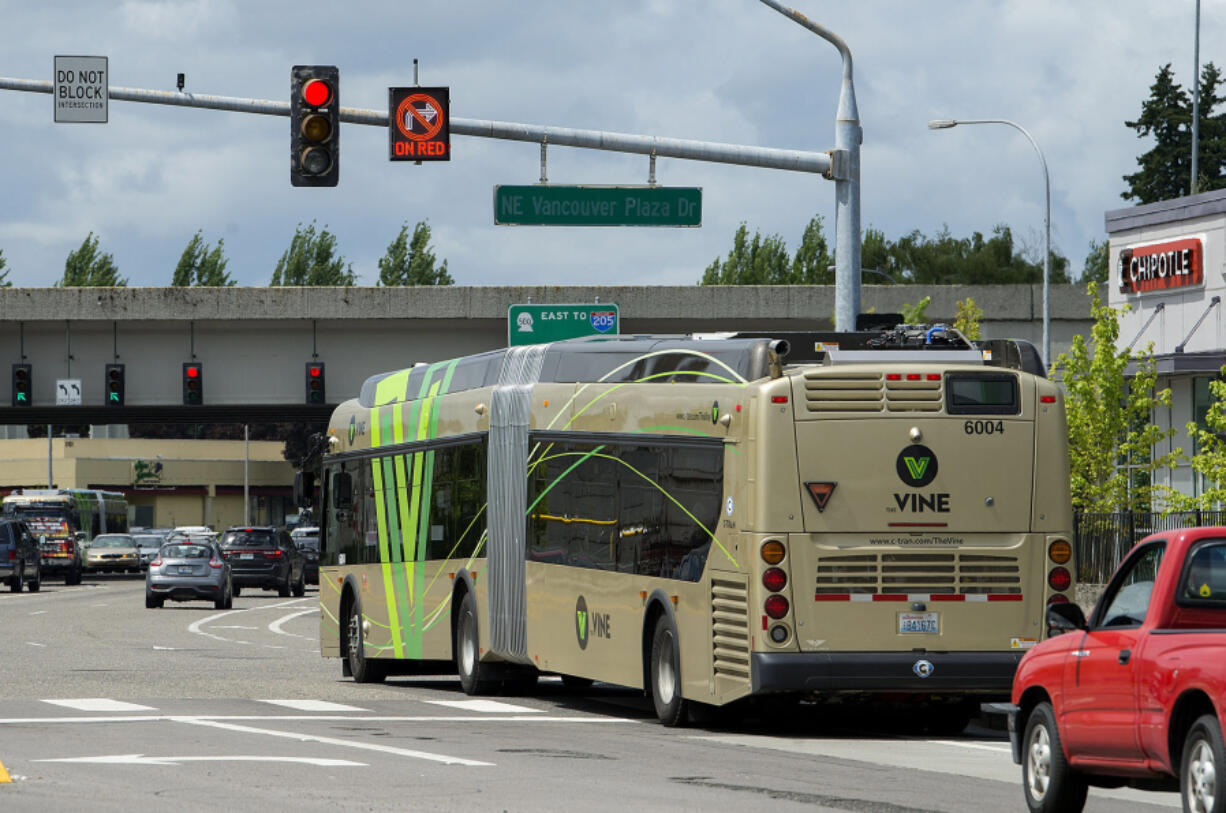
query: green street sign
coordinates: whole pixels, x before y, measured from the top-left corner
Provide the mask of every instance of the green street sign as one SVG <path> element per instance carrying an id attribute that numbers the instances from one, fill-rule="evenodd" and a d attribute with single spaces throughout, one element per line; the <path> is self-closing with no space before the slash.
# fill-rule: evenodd
<path id="1" fill-rule="evenodd" d="M 524 304 L 510 305 L 508 309 L 508 346 L 536 344 L 594 335 L 619 335 L 619 314 L 617 304 L 597 304 L 550 304 L 546 305 Z"/>
<path id="2" fill-rule="evenodd" d="M 702 189 L 689 187 L 617 186 L 498 185 L 494 187 L 494 221 L 496 225 L 579 226 L 629 226 L 696 227 L 701 225 Z"/>

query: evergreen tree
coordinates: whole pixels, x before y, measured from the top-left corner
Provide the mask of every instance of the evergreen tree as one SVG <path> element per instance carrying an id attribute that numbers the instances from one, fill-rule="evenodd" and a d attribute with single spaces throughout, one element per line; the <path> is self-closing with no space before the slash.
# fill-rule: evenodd
<path id="1" fill-rule="evenodd" d="M 347 268 L 343 258 L 336 255 L 336 239 L 325 227 L 317 235 L 314 222 L 304 229 L 300 222 L 289 247 L 276 264 L 270 286 L 353 286 L 357 280 L 350 264 Z"/>
<path id="2" fill-rule="evenodd" d="M 219 239 L 217 245 L 211 249 L 203 241 L 199 230 L 188 243 L 175 269 L 172 280 L 172 286 L 231 287 L 237 283 L 224 271 L 228 261 L 223 254 L 224 239 Z"/>
<path id="3" fill-rule="evenodd" d="M 101 253 L 98 249 L 99 237 L 90 232 L 79 248 L 67 256 L 63 277 L 55 283 L 56 287 L 126 287 L 127 280 L 119 276 L 111 254 Z"/>
<path id="4" fill-rule="evenodd" d="M 1102 283 L 1109 281 L 1110 276 L 1109 261 L 1109 240 L 1098 241 L 1091 239 L 1089 250 L 1082 271 L 1081 280 Z"/>
<path id="5" fill-rule="evenodd" d="M 0 249 L 0 287 L 6 288 L 8 287 L 12 287 L 12 283 L 8 278 L 8 272 L 6 268 L 7 263 L 3 255 L 3 251 Z"/>
<path id="6" fill-rule="evenodd" d="M 751 242 L 748 236 L 746 223 L 742 222 L 734 236 L 733 247 L 724 261 L 716 259 L 704 272 L 700 285 L 763 285 L 786 284 L 791 275 L 791 267 L 784 242 L 777 234 L 764 239 L 757 230 Z"/>
<path id="7" fill-rule="evenodd" d="M 431 231 L 429 226 L 425 221 L 417 223 L 410 239 L 407 223 L 403 224 L 398 236 L 388 247 L 386 255 L 377 262 L 380 270 L 379 284 L 386 286 L 453 285 L 453 280 L 447 270 L 446 259 L 436 268 L 436 256 L 429 246 Z"/>
<path id="8" fill-rule="evenodd" d="M 793 258 L 789 283 L 810 285 L 834 283 L 835 272 L 831 269 L 833 258 L 823 231 L 823 222 L 821 216 L 815 216 L 808 223 L 802 235 L 801 243 Z"/>
<path id="9" fill-rule="evenodd" d="M 1176 198 L 1191 192 L 1191 139 L 1192 103 L 1189 93 L 1174 81 L 1171 65 L 1167 63 L 1159 69 L 1147 100 L 1143 102 L 1140 116 L 1135 121 L 1126 121 L 1124 125 L 1137 131 L 1137 138 L 1152 138 L 1155 146 L 1137 158 L 1139 171 L 1123 177 L 1129 188 L 1120 196 L 1143 204 Z M 1211 61 L 1202 68 L 1200 84 L 1198 155 L 1198 193 L 1226 187 L 1226 112 L 1216 112 L 1226 97 L 1220 95 L 1223 76 Z"/>

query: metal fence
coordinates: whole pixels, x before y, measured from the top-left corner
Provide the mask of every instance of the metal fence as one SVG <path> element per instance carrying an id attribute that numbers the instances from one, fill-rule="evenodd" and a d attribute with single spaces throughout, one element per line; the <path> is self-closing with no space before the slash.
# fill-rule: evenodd
<path id="1" fill-rule="evenodd" d="M 1164 514 L 1123 512 L 1104 513 L 1076 512 L 1074 518 L 1074 528 L 1078 567 L 1078 580 L 1083 583 L 1102 584 L 1107 582 L 1115 568 L 1134 544 L 1143 537 L 1153 532 L 1200 526 L 1226 525 L 1226 511 L 1189 511 Z"/>

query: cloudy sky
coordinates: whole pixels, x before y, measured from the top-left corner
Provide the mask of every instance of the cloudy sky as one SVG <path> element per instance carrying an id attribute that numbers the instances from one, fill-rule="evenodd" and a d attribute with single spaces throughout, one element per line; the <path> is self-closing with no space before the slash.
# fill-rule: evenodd
<path id="1" fill-rule="evenodd" d="M 336 189 L 294 189 L 288 180 L 289 126 L 286 118 L 112 101 L 106 125 L 54 124 L 50 95 L 0 90 L 0 122 L 6 158 L 0 165 L 0 246 L 15 285 L 45 287 L 61 277 L 65 256 L 93 231 L 132 285 L 167 285 L 183 247 L 198 229 L 210 244 L 224 238 L 230 273 L 243 285 L 265 285 L 300 221 L 328 227 L 363 285 L 377 281 L 377 262 L 402 225 L 429 220 L 435 249 L 459 285 L 693 284 L 712 260 L 727 253 L 738 224 L 782 237 L 793 251 L 809 218 L 820 214 L 833 244 L 834 184 L 807 174 L 669 159 L 657 162 L 659 183 L 704 188 L 702 228 L 540 228 L 493 225 L 492 186 L 537 182 L 540 172 L 538 146 L 454 135 L 450 163 L 390 163 L 384 128 L 344 124 L 340 184 Z M 50 81 L 55 54 L 108 56 L 112 86 L 172 90 L 179 71 L 192 92 L 285 101 L 293 64 L 337 64 L 343 106 L 386 111 L 388 86 L 412 85 L 412 59 L 420 60 L 420 84 L 450 86 L 452 116 L 812 151 L 831 149 L 841 64 L 835 48 L 757 0 L 452 0 L 445 2 L 158 0 L 0 0 L 0 76 Z M 1124 206 L 1122 180 L 1148 145 L 1122 123 L 1137 116 L 1159 66 L 1171 62 L 1179 82 L 1192 86 L 1194 0 L 1029 0 L 1014 2 L 795 1 L 795 8 L 842 36 L 851 48 L 862 127 L 862 223 L 895 238 L 916 228 L 932 235 L 945 224 L 959 237 L 1004 223 L 1041 258 L 1043 214 L 1042 171 L 1030 143 L 1010 126 L 986 125 L 930 132 L 931 118 L 1008 118 L 1027 128 L 1042 147 L 1051 173 L 1052 243 L 1080 271 L 1090 239 L 1103 239 L 1103 211 Z M 647 182 L 647 157 L 557 147 L 549 150 L 548 179 L 557 184 L 637 184 Z M 1226 1 L 1202 2 L 1201 60 L 1226 65 Z"/>

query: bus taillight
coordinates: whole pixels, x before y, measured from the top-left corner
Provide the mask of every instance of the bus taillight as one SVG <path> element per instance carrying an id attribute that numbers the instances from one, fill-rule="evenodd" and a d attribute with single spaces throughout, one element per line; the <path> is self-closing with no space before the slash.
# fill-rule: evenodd
<path id="1" fill-rule="evenodd" d="M 1072 547 L 1066 540 L 1055 540 L 1049 547 L 1048 553 L 1051 561 L 1060 565 L 1066 564 L 1072 559 Z"/>
<path id="2" fill-rule="evenodd" d="M 778 594 L 772 594 L 765 599 L 764 606 L 765 614 L 772 619 L 778 620 L 787 615 L 789 608 L 789 602 L 785 596 Z"/>
<path id="3" fill-rule="evenodd" d="M 1071 586 L 1072 580 L 1070 571 L 1063 567 L 1056 567 L 1049 572 L 1048 581 L 1050 587 L 1054 590 L 1060 592 L 1067 590 Z"/>
<path id="4" fill-rule="evenodd" d="M 787 574 L 783 569 L 776 567 L 771 567 L 763 572 L 762 581 L 765 588 L 773 593 L 777 593 L 785 588 L 787 581 Z"/>
<path id="5" fill-rule="evenodd" d="M 783 559 L 785 555 L 785 548 L 782 542 L 778 540 L 769 540 L 763 543 L 760 551 L 763 561 L 770 565 L 778 565 Z"/>

